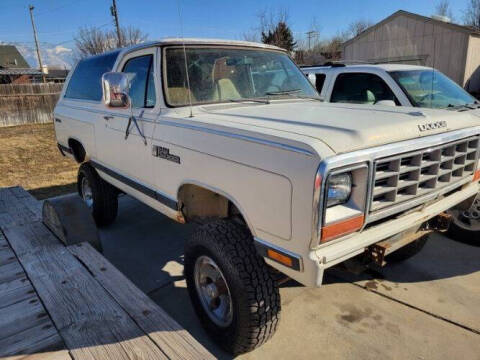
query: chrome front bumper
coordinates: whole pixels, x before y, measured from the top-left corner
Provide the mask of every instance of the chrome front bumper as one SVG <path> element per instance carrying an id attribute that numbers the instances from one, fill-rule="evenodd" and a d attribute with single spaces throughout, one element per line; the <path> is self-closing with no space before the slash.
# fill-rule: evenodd
<path id="1" fill-rule="evenodd" d="M 316 286 L 321 286 L 323 279 L 323 274 L 324 270 L 355 256 L 363 253 L 366 247 L 389 238 L 407 230 L 414 228 L 419 228 L 422 224 L 445 211 L 454 207 L 458 204 L 476 195 L 480 190 L 480 184 L 476 182 L 467 184 L 460 190 L 433 203 L 425 205 L 418 210 L 401 216 L 397 218 L 366 229 L 360 233 L 353 234 L 331 244 L 327 244 L 317 249 L 310 251 L 308 260 L 314 262 L 317 270 L 316 279 Z"/>

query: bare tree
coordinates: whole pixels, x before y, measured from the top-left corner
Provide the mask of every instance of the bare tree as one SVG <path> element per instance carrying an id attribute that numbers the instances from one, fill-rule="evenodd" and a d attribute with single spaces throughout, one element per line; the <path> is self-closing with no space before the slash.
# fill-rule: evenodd
<path id="1" fill-rule="evenodd" d="M 367 29 L 373 25 L 373 24 L 374 23 L 367 19 L 359 19 L 349 24 L 349 25 L 345 33 L 342 34 L 342 36 L 348 38 L 352 38 L 357 36 Z"/>
<path id="2" fill-rule="evenodd" d="M 472 26 L 480 30 L 480 0 L 470 0 L 467 8 L 464 13 L 464 21 L 465 25 Z"/>
<path id="3" fill-rule="evenodd" d="M 260 11 L 257 16 L 259 20 L 259 26 L 257 30 L 261 33 L 266 33 L 275 31 L 276 28 L 279 23 L 283 23 L 287 24 L 289 21 L 289 17 L 288 13 L 286 9 L 279 9 L 276 11 L 265 9 Z"/>
<path id="4" fill-rule="evenodd" d="M 79 29 L 78 33 L 74 38 L 78 57 L 83 58 L 87 56 L 104 53 L 105 52 L 117 48 L 118 40 L 116 31 L 110 30 L 103 30 L 97 27 L 85 27 Z M 122 27 L 120 30 L 120 35 L 122 39 L 121 43 L 127 46 L 144 42 L 147 39 L 148 35 L 144 33 L 139 29 L 129 26 L 131 27 Z"/>
<path id="5" fill-rule="evenodd" d="M 444 16 L 450 18 L 453 22 L 453 14 L 452 9 L 451 9 L 449 0 L 441 0 L 436 4 L 435 9 L 435 14 L 437 15 Z"/>
<path id="6" fill-rule="evenodd" d="M 242 39 L 246 41 L 255 42 L 259 42 L 259 35 L 256 31 L 252 30 L 251 31 L 245 32 L 241 35 Z"/>

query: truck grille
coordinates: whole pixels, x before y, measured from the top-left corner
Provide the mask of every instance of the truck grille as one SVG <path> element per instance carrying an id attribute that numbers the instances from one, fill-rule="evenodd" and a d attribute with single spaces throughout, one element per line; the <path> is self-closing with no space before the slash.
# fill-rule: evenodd
<path id="1" fill-rule="evenodd" d="M 454 184 L 474 174 L 478 157 L 478 152 L 480 140 L 478 136 L 438 146 L 405 153 L 387 158 L 379 159 L 375 162 L 374 187 L 372 194 L 370 210 L 372 212 L 386 208 L 441 189 L 446 186 Z"/>

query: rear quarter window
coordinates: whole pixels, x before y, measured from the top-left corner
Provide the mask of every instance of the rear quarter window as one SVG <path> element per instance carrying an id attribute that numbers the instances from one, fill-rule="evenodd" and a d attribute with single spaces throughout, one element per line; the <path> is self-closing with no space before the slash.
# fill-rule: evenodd
<path id="1" fill-rule="evenodd" d="M 321 73 L 317 73 L 319 74 L 316 74 L 315 82 L 315 86 L 319 94 L 320 92 L 321 94 L 326 78 L 326 74 Z"/>
<path id="2" fill-rule="evenodd" d="M 102 97 L 101 77 L 105 73 L 111 71 L 119 53 L 119 51 L 115 51 L 107 54 L 91 57 L 80 61 L 77 65 L 67 87 L 65 94 L 65 98 L 87 100 L 100 101 Z"/>

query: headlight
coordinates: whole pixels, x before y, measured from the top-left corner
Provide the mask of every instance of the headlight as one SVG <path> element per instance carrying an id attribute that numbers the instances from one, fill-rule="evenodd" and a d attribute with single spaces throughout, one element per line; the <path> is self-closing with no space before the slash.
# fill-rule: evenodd
<path id="1" fill-rule="evenodd" d="M 327 208 L 337 205 L 345 203 L 349 200 L 352 190 L 352 176 L 349 172 L 344 174 L 341 174 L 330 176 L 328 181 L 327 200 Z"/>

